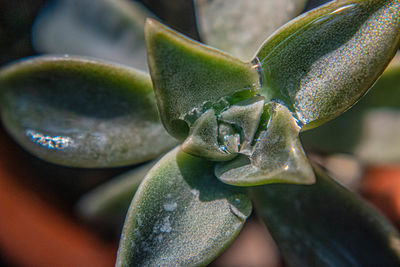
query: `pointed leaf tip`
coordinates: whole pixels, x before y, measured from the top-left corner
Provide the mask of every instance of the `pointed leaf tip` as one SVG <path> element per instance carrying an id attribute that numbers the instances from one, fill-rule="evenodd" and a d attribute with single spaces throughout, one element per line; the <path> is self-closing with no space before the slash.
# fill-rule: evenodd
<path id="1" fill-rule="evenodd" d="M 168 132 L 173 136 L 182 140 L 186 138 L 189 133 L 189 128 L 193 121 L 187 117 L 197 117 L 207 109 L 219 102 L 226 102 L 231 95 L 243 93 L 245 98 L 255 95 L 259 80 L 258 73 L 252 67 L 251 63 L 245 63 L 222 52 L 194 41 L 168 28 L 155 20 L 147 19 L 145 33 L 147 45 L 149 67 L 152 78 L 158 106 L 162 121 Z"/>
<path id="2" fill-rule="evenodd" d="M 261 132 L 259 137 L 256 142 L 249 158 L 241 156 L 229 162 L 217 163 L 215 170 L 216 176 L 223 182 L 229 184 L 243 186 L 250 186 L 276 183 L 314 184 L 315 180 L 315 176 L 311 166 L 303 150 L 298 136 L 300 129 L 290 111 L 282 105 L 275 103 L 272 108 L 272 113 L 266 130 Z"/>
<path id="3" fill-rule="evenodd" d="M 283 27 L 267 40 L 260 49 L 257 56 L 260 61 L 264 80 L 260 93 L 268 99 L 281 99 L 292 111 L 296 112 L 298 117 L 305 125 L 304 129 L 315 127 L 337 116 L 353 105 L 372 85 L 383 71 L 399 47 L 400 33 L 400 0 L 368 0 L 364 1 L 350 0 L 344 1 L 335 1 L 304 14 Z"/>

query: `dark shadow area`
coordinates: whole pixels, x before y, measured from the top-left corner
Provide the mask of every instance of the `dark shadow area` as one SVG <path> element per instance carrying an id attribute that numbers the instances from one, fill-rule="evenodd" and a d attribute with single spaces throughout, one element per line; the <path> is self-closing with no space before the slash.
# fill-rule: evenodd
<path id="1" fill-rule="evenodd" d="M 305 12 L 320 6 L 327 3 L 331 1 L 332 0 L 309 0 L 306 5 L 306 7 L 305 7 L 303 12 Z"/>
<path id="2" fill-rule="evenodd" d="M 322 172 L 321 168 L 315 167 L 317 182 L 311 186 L 301 185 L 277 184 L 252 188 L 258 213 L 264 221 L 290 265 L 301 265 L 308 266 L 311 262 L 318 266 L 323 266 L 331 264 L 335 266 L 397 266 L 397 258 L 395 250 L 390 243 L 399 238 L 396 231 L 377 211 L 373 209 L 357 195 L 344 188 Z M 293 249 L 293 244 L 296 244 L 296 249 Z"/>
<path id="3" fill-rule="evenodd" d="M 186 35 L 196 40 L 201 41 L 197 25 L 195 11 L 193 1 L 183 0 L 138 0 L 138 2 L 141 2 L 152 11 L 156 15 L 161 19 L 165 21 L 169 26 Z"/>
<path id="4" fill-rule="evenodd" d="M 0 0 L 0 50 L 1 48 L 0 57 L 0 65 L 4 64 L 17 59 L 35 54 L 32 48 L 31 41 L 31 27 L 36 16 L 40 9 L 47 0 L 20 0 L 16 1 Z"/>

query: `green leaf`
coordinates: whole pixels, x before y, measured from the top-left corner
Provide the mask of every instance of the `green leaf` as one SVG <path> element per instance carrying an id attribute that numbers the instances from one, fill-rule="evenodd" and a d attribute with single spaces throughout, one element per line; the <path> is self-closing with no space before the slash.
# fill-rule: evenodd
<path id="1" fill-rule="evenodd" d="M 189 135 L 182 145 L 183 151 L 193 155 L 216 161 L 225 161 L 233 159 L 239 152 L 251 156 L 253 139 L 258 128 L 264 111 L 264 102 L 263 97 L 255 96 L 235 104 L 225 109 L 217 116 L 213 108 L 206 111 L 195 121 L 190 129 Z"/>
<path id="2" fill-rule="evenodd" d="M 399 126 L 400 118 L 400 64 L 393 62 L 378 80 L 365 97 L 362 98 L 354 107 L 347 111 L 339 117 L 317 128 L 310 131 L 303 132 L 301 136 L 304 146 L 310 150 L 326 153 L 350 153 L 354 154 L 364 162 L 369 163 L 394 163 L 399 162 L 400 158 L 399 148 L 400 142 L 400 130 Z"/>
<path id="3" fill-rule="evenodd" d="M 394 227 L 376 211 L 356 195 L 332 180 L 320 168 L 315 168 L 317 183 L 308 186 L 298 185 L 281 185 L 277 184 L 257 187 L 252 187 L 252 195 L 257 213 L 263 220 L 276 242 L 282 254 L 289 266 L 398 266 L 400 262 L 400 238 Z"/>
<path id="4" fill-rule="evenodd" d="M 200 118 L 196 120 L 192 127 L 188 137 L 184 142 L 181 147 L 184 152 L 197 156 L 211 160 L 219 161 L 228 160 L 232 159 L 236 155 L 234 154 L 228 153 L 219 146 L 218 137 L 218 127 L 217 118 L 213 109 L 208 109 Z"/>
<path id="5" fill-rule="evenodd" d="M 116 266 L 202 266 L 207 264 L 219 254 L 233 241 L 251 212 L 251 203 L 246 194 L 239 188 L 221 184 L 212 173 L 214 164 L 209 161 L 191 156 L 176 148 L 161 159 L 147 175 L 136 194 L 127 215 L 118 253 Z"/>
<path id="6" fill-rule="evenodd" d="M 154 166 L 155 162 L 153 161 L 135 168 L 117 177 L 116 177 L 83 195 L 78 202 L 76 208 L 80 216 L 86 221 L 102 227 L 107 226 L 119 235 L 128 209 L 132 199 L 138 187 L 148 171 Z"/>
<path id="7" fill-rule="evenodd" d="M 257 55 L 263 76 L 262 88 L 260 92 L 267 100 L 279 99 L 287 105 L 305 125 L 305 129 L 315 127 L 335 117 L 350 107 L 362 96 L 381 74 L 399 47 L 400 31 L 400 2 L 396 0 L 367 0 L 363 1 L 349 0 L 335 1 L 302 15 L 280 29 L 264 43 Z"/>
<path id="8" fill-rule="evenodd" d="M 236 57 L 246 61 L 250 61 L 264 40 L 279 27 L 300 13 L 304 7 L 306 2 L 305 0 L 255 0 L 251 1 L 233 0 L 216 0 L 212 1 L 202 0 L 196 0 L 196 4 L 198 16 L 198 22 L 203 40 L 210 45 L 230 53 Z"/>
<path id="9" fill-rule="evenodd" d="M 8 131 L 24 148 L 41 158 L 51 162 L 64 165 L 84 167 L 95 167 L 118 166 L 142 162 L 156 157 L 177 144 L 165 131 L 159 121 L 150 79 L 148 75 L 133 69 L 87 59 L 66 57 L 40 57 L 13 64 L 0 71 L 0 96 L 1 118 Z"/>
<path id="10" fill-rule="evenodd" d="M 229 162 L 220 163 L 216 165 L 215 173 L 218 178 L 225 183 L 229 184 L 245 186 L 258 185 L 281 182 L 288 183 L 313 184 L 315 180 L 312 169 L 299 141 L 298 135 L 300 128 L 297 124 L 290 111 L 282 105 L 278 104 L 274 104 L 272 108 L 271 115 L 267 129 L 261 132 L 259 136 L 252 152 L 248 159 L 245 157 L 239 157 Z"/>
<path id="11" fill-rule="evenodd" d="M 147 71 L 146 58 L 146 51 L 144 39 L 144 22 L 147 17 L 155 17 L 150 12 L 136 1 L 122 0 L 57 0 L 44 10 L 35 22 L 33 33 L 33 42 L 36 49 L 43 53 L 56 53 L 86 56 L 91 56 L 125 64 Z"/>
<path id="12" fill-rule="evenodd" d="M 193 121 L 192 117 L 197 118 L 206 110 L 212 107 L 222 110 L 226 105 L 231 104 L 255 95 L 255 90 L 259 85 L 258 73 L 252 68 L 250 63 L 245 63 L 216 50 L 189 39 L 181 35 L 153 20 L 148 19 L 145 30 L 149 65 L 158 106 L 163 124 L 171 135 L 181 140 L 185 139 L 189 133 L 189 126 Z"/>
<path id="13" fill-rule="evenodd" d="M 232 105 L 231 107 L 220 114 L 220 120 L 228 124 L 228 123 L 234 125 L 236 128 L 241 129 L 241 134 L 242 142 L 240 148 L 240 152 L 244 154 L 250 154 L 251 148 L 256 132 L 259 127 L 261 120 L 264 110 L 264 98 L 258 96 L 240 102 L 235 105 Z"/>

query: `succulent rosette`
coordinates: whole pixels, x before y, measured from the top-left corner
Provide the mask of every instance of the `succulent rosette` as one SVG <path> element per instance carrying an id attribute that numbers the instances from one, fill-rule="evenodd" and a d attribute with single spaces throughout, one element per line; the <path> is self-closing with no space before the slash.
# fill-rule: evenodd
<path id="1" fill-rule="evenodd" d="M 399 236 L 395 229 L 378 213 L 353 193 L 333 180 L 320 168 L 309 162 L 299 139 L 300 132 L 318 127 L 338 116 L 357 102 L 378 79 L 399 48 L 400 30 L 400 0 L 350 0 L 334 1 L 303 14 L 278 28 L 302 10 L 305 1 L 195 1 L 201 39 L 210 46 L 189 38 L 164 25 L 144 8 L 134 2 L 102 0 L 96 1 L 60 1 L 36 22 L 34 41 L 39 50 L 70 55 L 60 56 L 48 55 L 20 61 L 5 67 L 0 71 L 1 118 L 7 130 L 26 150 L 47 161 L 74 167 L 111 167 L 142 163 L 160 156 L 173 148 L 156 162 L 137 169 L 82 199 L 79 209 L 88 216 L 106 213 L 119 201 L 126 202 L 135 193 L 125 221 L 116 266 L 192 266 L 205 265 L 213 260 L 234 240 L 254 208 L 270 231 L 288 264 L 292 266 L 364 266 L 369 265 L 394 266 L 399 264 Z M 111 64 L 103 59 L 118 61 Z"/>

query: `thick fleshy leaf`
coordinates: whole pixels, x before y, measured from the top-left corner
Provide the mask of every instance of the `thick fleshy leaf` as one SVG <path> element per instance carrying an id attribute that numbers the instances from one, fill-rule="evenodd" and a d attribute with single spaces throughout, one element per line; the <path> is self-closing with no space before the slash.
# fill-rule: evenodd
<path id="1" fill-rule="evenodd" d="M 220 163 L 216 165 L 215 173 L 218 178 L 225 183 L 229 184 L 247 186 L 281 182 L 288 183 L 313 184 L 315 180 L 312 169 L 302 148 L 298 135 L 300 128 L 297 124 L 290 111 L 284 106 L 276 103 L 272 109 L 272 114 L 266 130 L 261 132 L 259 137 L 249 158 L 241 157 L 229 162 Z"/>
<path id="2" fill-rule="evenodd" d="M 246 193 L 238 188 L 220 183 L 213 174 L 214 163 L 187 154 L 176 148 L 161 159 L 149 172 L 140 186 L 133 200 L 126 219 L 118 253 L 116 266 L 202 266 L 208 263 L 233 241 L 251 212 L 251 203 Z"/>
<path id="3" fill-rule="evenodd" d="M 244 154 L 250 154 L 251 148 L 253 141 L 255 135 L 260 123 L 264 110 L 264 98 L 257 96 L 240 102 L 226 110 L 220 114 L 220 120 L 233 125 L 237 128 L 241 130 L 242 134 L 241 138 L 243 139 L 240 148 L 240 152 Z"/>
<path id="4" fill-rule="evenodd" d="M 254 204 L 258 214 L 266 224 L 277 244 L 284 258 L 289 266 L 400 266 L 400 238 L 394 227 L 381 215 L 356 195 L 335 182 L 318 168 L 315 168 L 317 179 L 315 184 L 306 186 L 300 185 L 282 185 L 278 184 L 254 187 L 252 189 Z"/>
<path id="5" fill-rule="evenodd" d="M 266 38 L 279 27 L 301 12 L 305 5 L 306 0 L 250 0 L 246 1 L 240 0 L 215 0 L 211 1 L 205 0 L 196 0 L 196 4 L 198 16 L 198 22 L 202 36 L 203 41 L 212 46 L 225 51 L 245 61 L 250 61 L 259 47 Z"/>
<path id="6" fill-rule="evenodd" d="M 93 223 L 102 227 L 106 226 L 117 233 L 120 234 L 125 216 L 134 195 L 141 182 L 149 170 L 154 166 L 155 162 L 152 161 L 114 178 L 108 182 L 103 184 L 91 191 L 85 194 L 77 203 L 77 211 L 82 218 L 87 221 Z"/>
<path id="7" fill-rule="evenodd" d="M 189 132 L 188 126 L 206 110 L 213 107 L 217 112 L 228 105 L 255 95 L 255 90 L 259 85 L 259 77 L 257 71 L 253 69 L 250 63 L 245 63 L 221 52 L 189 39 L 181 35 L 153 20 L 148 19 L 145 30 L 149 65 L 161 118 L 168 132 L 175 137 L 182 140 L 188 136 Z"/>
<path id="8" fill-rule="evenodd" d="M 13 64 L 1 70 L 0 74 L 1 118 L 9 133 L 26 149 L 39 157 L 54 163 L 71 166 L 88 167 L 118 166 L 142 162 L 154 158 L 177 144 L 165 131 L 159 121 L 150 79 L 147 74 L 132 69 L 82 58 L 60 57 L 40 57 Z"/>
<path id="9" fill-rule="evenodd" d="M 184 152 L 197 156 L 211 160 L 220 161 L 229 160 L 236 156 L 234 154 L 228 153 L 223 149 L 219 146 L 218 137 L 218 127 L 217 118 L 213 109 L 209 109 L 198 119 L 194 123 L 190 131 L 188 138 L 184 142 L 181 147 Z"/>
<path id="10" fill-rule="evenodd" d="M 264 97 L 255 96 L 235 104 L 225 109 L 218 115 L 212 107 L 206 111 L 194 122 L 190 129 L 189 135 L 183 143 L 182 148 L 187 153 L 215 161 L 227 161 L 236 157 L 239 152 L 250 156 L 253 149 L 253 139 L 260 124 L 264 125 L 264 120 L 262 120 L 264 113 Z"/>
<path id="11" fill-rule="evenodd" d="M 44 10 L 37 20 L 33 32 L 33 38 L 34 44 L 37 50 L 44 53 L 57 53 L 87 56 L 91 56 L 129 65 L 143 70 L 147 70 L 146 58 L 146 51 L 144 39 L 144 22 L 147 17 L 155 17 L 150 12 L 136 1 L 122 0 L 56 0 Z"/>
<path id="12" fill-rule="evenodd" d="M 370 163 L 395 163 L 400 161 L 400 151 L 398 148 L 400 144 L 400 101 L 400 62 L 394 61 L 384 73 L 365 97 L 362 98 L 356 105 L 339 117 L 318 128 L 308 131 L 302 133 L 302 140 L 306 148 L 316 151 L 326 153 L 351 153 L 356 155 L 365 162 Z"/>
<path id="13" fill-rule="evenodd" d="M 305 125 L 305 129 L 315 127 L 335 117 L 347 109 L 359 99 L 375 81 L 382 72 L 399 47 L 400 31 L 400 2 L 396 0 L 369 0 L 363 1 L 346 0 L 335 1 L 309 12 L 294 20 L 279 30 L 264 43 L 257 55 L 263 76 L 262 88 L 259 93 L 266 97 L 267 101 L 273 99 L 279 99 L 287 105 Z"/>

